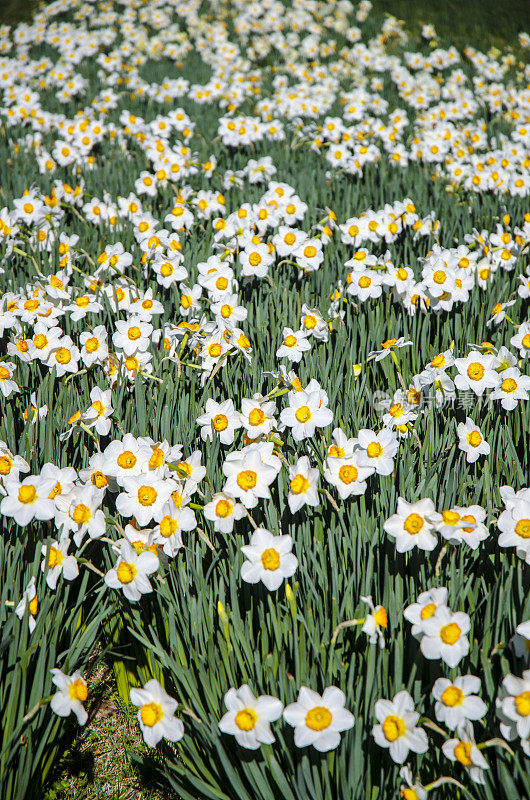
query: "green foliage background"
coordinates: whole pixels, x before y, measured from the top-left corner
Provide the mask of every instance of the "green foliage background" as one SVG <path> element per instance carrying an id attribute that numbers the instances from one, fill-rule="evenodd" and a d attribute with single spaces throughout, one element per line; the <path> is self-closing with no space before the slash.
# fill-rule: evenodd
<path id="1" fill-rule="evenodd" d="M 262 503 L 254 518 L 272 531 L 291 534 L 300 566 L 290 589 L 271 594 L 240 582 L 241 546 L 249 540 L 249 522 L 240 522 L 233 535 L 222 537 L 207 529 L 216 553 L 194 536 L 156 581 L 156 594 L 135 605 L 124 603 L 88 572 L 71 587 L 64 583 L 42 603 L 37 630 L 31 639 L 6 602 L 17 601 L 40 560 L 39 542 L 52 534 L 45 524 L 21 531 L 3 517 L 0 559 L 0 681 L 3 716 L 2 766 L 7 798 L 22 798 L 37 792 L 60 748 L 60 722 L 43 706 L 25 723 L 24 718 L 51 689 L 50 668 L 75 669 L 88 663 L 103 630 L 103 642 L 112 652 L 123 684 L 162 675 L 168 692 L 181 699 L 199 719 L 185 717 L 186 735 L 176 749 L 166 744 L 166 778 L 183 799 L 268 800 L 391 798 L 398 784 L 397 769 L 372 741 L 373 703 L 406 687 L 429 716 L 428 694 L 437 676 L 459 674 L 423 659 L 402 615 L 403 608 L 429 587 L 448 586 L 450 607 L 471 614 L 470 653 L 464 669 L 483 678 L 483 695 L 489 702 L 488 733 L 495 736 L 494 697 L 503 675 L 521 668 L 500 644 L 508 641 L 520 621 L 529 617 L 528 572 L 512 552 L 497 549 L 495 525 L 479 550 L 450 549 L 435 575 L 438 552 L 399 555 L 381 527 L 401 496 L 410 501 L 430 496 L 438 509 L 478 503 L 494 521 L 501 507 L 498 487 L 506 483 L 518 489 L 528 484 L 530 411 L 525 403 L 513 413 L 477 407 L 472 415 L 492 449 L 490 458 L 468 466 L 455 444 L 456 426 L 466 413 L 431 409 L 415 424 L 421 446 L 411 438 L 401 450 L 395 476 L 376 479 L 363 497 L 292 516 L 287 506 L 288 479 L 283 472 L 273 488 L 273 501 Z M 155 373 L 164 383 L 137 381 L 132 392 L 120 382 L 113 396 L 118 429 L 203 450 L 208 482 L 218 490 L 223 483 L 219 445 L 203 446 L 194 423 L 208 397 L 239 399 L 273 387 L 261 373 L 274 368 L 282 325 L 296 327 L 303 302 L 326 309 L 330 293 L 343 276 L 349 249 L 337 242 L 327 248 L 323 269 L 299 284 L 287 265 L 273 273 L 274 286 L 250 284 L 241 290 L 254 350 L 253 366 L 234 359 L 202 390 L 194 370 L 182 371 L 155 355 Z M 305 356 L 298 371 L 303 384 L 316 377 L 328 393 L 335 423 L 349 435 L 380 424 L 370 393 L 399 388 L 393 362 L 369 363 L 356 380 L 351 368 L 388 337 L 403 335 L 415 344 L 399 354 L 405 381 L 454 340 L 456 354 L 465 355 L 469 341 L 507 345 L 512 331 L 507 322 L 492 331 L 484 326 L 491 305 L 514 292 L 517 276 L 499 271 L 486 298 L 476 290 L 469 302 L 450 314 L 410 316 L 390 299 L 348 307 L 344 326 Z M 366 168 L 363 179 L 326 180 L 327 165 L 318 154 L 269 143 L 257 146 L 252 156 L 271 155 L 280 179 L 291 184 L 310 207 L 303 227 L 316 223 L 328 205 L 340 219 L 411 195 L 421 215 L 433 209 L 442 223 L 441 244 L 450 247 L 474 227 L 493 229 L 503 209 L 488 195 L 458 199 L 422 165 L 398 171 L 383 164 Z M 247 681 L 256 693 L 271 693 L 290 703 L 304 684 L 320 691 L 330 683 L 342 687 L 357 721 L 337 751 L 325 756 L 295 749 L 288 725 L 276 725 L 277 743 L 249 756 L 217 731 L 225 691 Z M 51 411 L 44 426 L 25 425 L 22 414 L 30 391 L 0 404 L 0 437 L 37 472 L 47 460 L 59 465 L 86 466 L 94 444 L 81 433 L 62 445 L 58 438 L 72 412 L 88 405 L 93 381 L 83 374 L 65 383 L 38 366 L 18 365 L 19 384 L 36 389 L 38 405 L 46 403 Z M 468 15 L 444 2 L 424 7 L 402 1 L 375 5 L 405 18 L 434 23 L 452 41 L 479 39 L 489 27 L 492 43 L 513 37 L 524 19 L 523 12 L 492 26 L 496 3 L 467 3 Z M 146 161 L 139 147 L 127 163 L 107 141 L 94 170 L 83 173 L 88 193 L 127 194 Z M 528 760 L 487 751 L 491 767 L 485 787 L 473 787 L 472 796 L 483 800 L 525 798 L 529 783 Z M 199 126 L 193 145 L 203 160 L 213 152 L 224 168 L 238 169 L 248 161 L 249 153 L 228 151 L 215 137 L 218 110 L 184 100 L 182 104 Z M 370 594 L 389 611 L 388 649 L 380 652 L 353 629 L 342 633 L 333 647 L 330 640 L 337 623 L 366 613 L 359 596 Z M 4 131 L 0 143 L 0 183 L 7 198 L 18 196 L 35 181 L 49 189 L 27 152 L 10 153 Z M 81 236 L 79 245 L 95 258 L 107 243 L 120 239 L 127 251 L 136 249 L 130 229 L 101 230 L 70 217 L 68 228 Z M 184 244 L 185 263 L 192 267 L 211 253 L 211 230 L 198 227 Z M 414 266 L 433 243 L 404 236 L 392 249 L 398 263 Z M 29 262 L 15 253 L 1 278 L 4 287 L 35 279 Z M 438 746 L 418 760 L 421 777 L 432 780 L 449 770 Z M 230 210 L 261 197 L 262 188 L 249 186 L 226 194 Z M 159 110 L 152 102 L 124 99 L 119 105 L 151 120 Z M 194 53 L 182 67 L 182 74 L 205 82 L 209 71 Z M 172 192 L 160 190 L 151 211 L 159 219 L 172 207 Z M 164 294 L 164 321 L 178 318 L 178 294 L 175 289 Z M 146 65 L 143 76 L 154 81 L 170 71 L 170 61 Z M 319 463 L 325 456 L 329 433 L 310 442 L 310 451 Z M 506 204 L 515 221 L 520 223 L 527 204 L 517 198 Z M 519 299 L 511 315 L 522 322 L 527 308 Z M 83 63 L 80 71 L 95 84 L 95 65 Z M 108 307 L 98 318 L 111 331 L 114 317 Z M 120 620 L 114 641 L 102 620 Z M 461 796 L 452 786 L 437 793 L 441 799 Z M 284 454 L 292 462 L 296 451 L 287 443 Z M 101 547 L 94 543 L 91 558 L 98 560 Z M 161 293 L 154 280 L 141 283 Z M 444 23 L 441 8 L 456 24 Z"/>

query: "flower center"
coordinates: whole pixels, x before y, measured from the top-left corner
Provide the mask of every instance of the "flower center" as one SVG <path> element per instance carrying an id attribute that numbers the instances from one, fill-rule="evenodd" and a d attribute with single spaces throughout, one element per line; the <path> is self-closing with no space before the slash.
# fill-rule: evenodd
<path id="1" fill-rule="evenodd" d="M 517 522 L 515 528 L 515 532 L 522 538 L 526 539 L 530 538 L 530 519 L 522 519 Z"/>
<path id="2" fill-rule="evenodd" d="M 440 633 L 440 637 L 444 643 L 449 645 L 453 645 L 459 640 L 461 632 L 460 628 L 457 624 L 453 622 L 446 625 L 441 628 Z"/>
<path id="3" fill-rule="evenodd" d="M 522 340 L 522 344 L 526 349 L 530 349 L 530 334 L 526 334 L 523 338 Z"/>
<path id="4" fill-rule="evenodd" d="M 367 449 L 367 453 L 370 458 L 377 458 L 381 456 L 383 452 L 382 446 L 377 442 L 373 442 L 368 445 Z"/>
<path id="5" fill-rule="evenodd" d="M 38 334 L 34 337 L 33 342 L 34 346 L 38 349 L 43 349 L 47 346 L 48 342 L 48 341 L 47 337 L 43 334 Z"/>
<path id="6" fill-rule="evenodd" d="M 138 502 L 143 506 L 150 506 L 154 504 L 157 498 L 157 493 L 155 489 L 150 486 L 146 486 L 142 485 L 138 490 L 137 497 L 138 495 Z"/>
<path id="7" fill-rule="evenodd" d="M 245 470 L 238 474 L 237 478 L 237 482 L 241 489 L 247 491 L 255 487 L 257 483 L 257 473 L 252 470 Z"/>
<path id="8" fill-rule="evenodd" d="M 476 518 L 472 515 L 462 515 L 461 519 L 462 521 L 466 521 L 471 523 L 476 524 Z M 468 527 L 466 528 L 462 528 L 463 532 L 470 533 L 475 529 L 472 527 Z"/>
<path id="9" fill-rule="evenodd" d="M 515 703 L 517 710 L 520 715 L 525 717 L 530 715 L 530 691 L 525 691 L 517 696 L 515 699 Z"/>
<path id="10" fill-rule="evenodd" d="M 61 364 L 66 364 L 70 362 L 71 358 L 71 353 L 66 347 L 62 347 L 58 349 L 55 355 L 56 361 Z"/>
<path id="11" fill-rule="evenodd" d="M 383 732 L 387 741 L 393 742 L 405 734 L 406 728 L 404 721 L 399 717 L 392 715 L 388 715 L 384 721 L 382 726 Z"/>
<path id="12" fill-rule="evenodd" d="M 438 368 L 442 367 L 445 363 L 445 357 L 443 354 L 439 354 L 432 359 L 431 364 L 434 368 Z"/>
<path id="13" fill-rule="evenodd" d="M 48 565 L 51 570 L 56 566 L 60 566 L 63 560 L 63 554 L 61 550 L 53 546 L 51 546 L 49 550 L 48 559 Z"/>
<path id="14" fill-rule="evenodd" d="M 290 348 L 294 347 L 297 343 L 296 337 L 292 335 L 289 335 L 285 338 L 284 343 L 285 345 Z"/>
<path id="15" fill-rule="evenodd" d="M 30 486 L 21 486 L 18 492 L 18 497 L 19 501 L 25 505 L 29 505 L 30 503 L 34 503 L 37 498 L 37 491 L 34 486 L 28 485 Z"/>
<path id="16" fill-rule="evenodd" d="M 178 525 L 176 520 L 168 515 L 167 515 L 162 518 L 160 525 L 160 532 L 163 537 L 167 538 L 174 534 L 177 529 Z"/>
<path id="17" fill-rule="evenodd" d="M 302 406 L 295 411 L 295 416 L 298 421 L 302 423 L 306 423 L 311 417 L 311 412 L 308 406 Z"/>
<path id="18" fill-rule="evenodd" d="M 53 500 L 56 496 L 62 492 L 63 488 L 59 482 L 58 480 L 57 482 L 53 488 L 48 496 L 48 500 Z"/>
<path id="19" fill-rule="evenodd" d="M 97 470 L 93 474 L 91 480 L 92 484 L 94 484 L 97 488 L 101 488 L 108 485 L 108 482 L 106 477 L 102 472 Z"/>
<path id="20" fill-rule="evenodd" d="M 88 523 L 91 517 L 91 512 L 89 507 L 84 504 L 80 503 L 76 505 L 76 506 L 72 515 L 72 519 L 76 524 L 81 525 Z"/>
<path id="21" fill-rule="evenodd" d="M 478 447 L 482 441 L 482 437 L 479 431 L 475 430 L 468 434 L 467 439 L 468 443 L 473 447 Z"/>
<path id="22" fill-rule="evenodd" d="M 136 567 L 132 564 L 123 561 L 118 564 L 117 571 L 117 576 L 119 581 L 123 584 L 127 584 L 133 581 L 137 573 Z"/>
<path id="23" fill-rule="evenodd" d="M 472 746 L 470 742 L 464 742 L 460 741 L 456 746 L 454 752 L 456 758 L 463 766 L 467 766 L 471 765 L 472 761 L 470 754 Z"/>
<path id="24" fill-rule="evenodd" d="M 437 606 L 433 603 L 429 603 L 422 608 L 420 615 L 421 619 L 424 620 L 429 618 L 433 616 L 436 610 Z"/>
<path id="25" fill-rule="evenodd" d="M 228 426 L 228 421 L 227 417 L 223 414 L 218 414 L 213 417 L 212 422 L 213 426 L 216 431 L 221 431 L 225 430 Z"/>
<path id="26" fill-rule="evenodd" d="M 310 245 L 309 245 L 304 248 L 304 256 L 307 258 L 312 258 L 316 255 L 317 251 L 317 250 L 314 246 Z"/>
<path id="27" fill-rule="evenodd" d="M 192 473 L 192 467 L 186 462 L 180 462 L 177 466 L 177 470 L 178 472 L 182 477 L 187 476 L 187 477 L 191 477 Z"/>
<path id="28" fill-rule="evenodd" d="M 68 692 L 72 700 L 77 700 L 82 702 L 86 700 L 88 694 L 87 687 L 84 681 L 80 678 L 69 684 L 68 688 Z"/>
<path id="29" fill-rule="evenodd" d="M 143 705 L 140 710 L 140 714 L 143 724 L 148 727 L 152 727 L 159 722 L 160 722 L 164 715 L 161 706 L 154 702 Z"/>
<path id="30" fill-rule="evenodd" d="M 250 708 L 244 708 L 236 714 L 235 718 L 235 722 L 238 727 L 242 730 L 247 732 L 252 730 L 255 726 L 258 718 L 256 713 L 254 709 Z"/>
<path id="31" fill-rule="evenodd" d="M 346 484 L 349 484 L 356 481 L 358 477 L 358 471 L 356 467 L 352 465 L 343 465 L 339 470 L 338 476 L 341 481 Z"/>
<path id="32" fill-rule="evenodd" d="M 117 459 L 117 464 L 123 469 L 131 469 L 136 465 L 137 459 L 135 455 L 130 451 L 124 451 Z"/>
<path id="33" fill-rule="evenodd" d="M 377 610 L 374 615 L 374 619 L 377 625 L 381 627 L 386 629 L 388 626 L 388 617 L 385 608 L 381 606 Z"/>
<path id="34" fill-rule="evenodd" d="M 507 378 L 502 381 L 501 386 L 502 391 L 508 394 L 516 391 L 517 387 L 517 382 L 511 378 Z"/>
<path id="35" fill-rule="evenodd" d="M 484 366 L 478 362 L 473 362 L 468 366 L 467 373 L 470 379 L 476 381 L 481 380 L 484 375 L 485 371 Z"/>
<path id="36" fill-rule="evenodd" d="M 81 416 L 81 413 L 78 409 L 68 420 L 68 424 L 70 425 L 74 425 L 80 420 Z"/>
<path id="37" fill-rule="evenodd" d="M 232 511 L 232 504 L 226 500 L 221 500 L 217 502 L 215 510 L 217 516 L 224 518 L 228 517 Z"/>
<path id="38" fill-rule="evenodd" d="M 418 513 L 413 513 L 408 515 L 404 523 L 404 528 L 409 534 L 414 535 L 418 534 L 424 526 L 425 521 Z"/>
<path id="39" fill-rule="evenodd" d="M 290 489 L 294 494 L 298 494 L 305 493 L 309 487 L 309 482 L 307 478 L 301 474 L 296 474 L 290 483 Z"/>
<path id="40" fill-rule="evenodd" d="M 90 353 L 95 352 L 99 347 L 99 342 L 97 338 L 95 337 L 90 337 L 85 343 L 85 349 Z"/>
<path id="41" fill-rule="evenodd" d="M 316 731 L 320 731 L 329 727 L 332 721 L 332 715 L 328 708 L 322 706 L 318 706 L 309 710 L 306 715 L 305 722 L 310 729 Z"/>
<path id="42" fill-rule="evenodd" d="M 183 294 L 180 299 L 180 305 L 184 308 L 188 308 L 192 305 L 193 301 L 193 297 L 188 294 Z M 167 273 L 163 271 L 165 265 L 162 265 L 162 274 L 166 276 L 171 274 L 173 272 L 173 268 L 171 268 L 171 272 L 167 272 Z"/>
<path id="43" fill-rule="evenodd" d="M 299 378 L 295 376 L 293 380 L 292 381 L 292 385 L 293 389 L 297 392 L 303 391 L 303 388 L 301 382 Z"/>
<path id="44" fill-rule="evenodd" d="M 141 336 L 141 331 L 138 326 L 133 326 L 128 330 L 127 335 L 129 339 L 134 341 L 135 340 L 139 339 Z"/>
<path id="45" fill-rule="evenodd" d="M 262 259 L 261 255 L 257 252 L 252 252 L 249 256 L 249 262 L 253 267 L 257 266 L 261 263 Z"/>
<path id="46" fill-rule="evenodd" d="M 103 416 L 105 412 L 105 406 L 98 399 L 91 404 L 91 407 L 95 409 L 97 412 L 98 416 Z"/>
<path id="47" fill-rule="evenodd" d="M 7 456 L 2 456 L 0 459 L 0 475 L 6 475 L 10 473 L 12 464 L 12 460 Z"/>
<path id="48" fill-rule="evenodd" d="M 153 451 L 152 455 L 148 463 L 149 469 L 157 469 L 163 464 L 165 455 L 163 450 L 155 447 Z"/>
<path id="49" fill-rule="evenodd" d="M 304 324 L 306 328 L 307 329 L 311 330 L 315 328 L 317 324 L 317 318 L 313 315 L 307 314 L 304 319 Z"/>
<path id="50" fill-rule="evenodd" d="M 464 693 L 457 686 L 449 685 L 444 691 L 441 696 L 441 699 L 444 705 L 451 707 L 460 706 L 464 699 Z"/>
<path id="51" fill-rule="evenodd" d="M 262 425 L 266 418 L 265 414 L 261 408 L 255 408 L 250 412 L 249 417 L 249 423 L 253 426 L 257 426 Z"/>
<path id="52" fill-rule="evenodd" d="M 265 570 L 274 571 L 278 569 L 280 565 L 280 560 L 279 555 L 276 549 L 272 548 L 267 548 L 269 549 L 264 550 L 261 556 L 261 561 L 263 566 Z"/>

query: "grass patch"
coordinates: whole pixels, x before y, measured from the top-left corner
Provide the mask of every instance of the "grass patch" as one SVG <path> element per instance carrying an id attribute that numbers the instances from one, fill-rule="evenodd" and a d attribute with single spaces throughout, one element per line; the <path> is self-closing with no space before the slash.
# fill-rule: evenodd
<path id="1" fill-rule="evenodd" d="M 68 736 L 64 740 L 65 750 L 56 763 L 44 793 L 43 800 L 178 800 L 178 796 L 165 787 L 161 787 L 157 773 L 148 767 L 150 761 L 160 761 L 160 757 L 145 745 L 138 725 L 135 708 L 125 703 L 118 693 L 112 666 L 103 660 L 99 664 L 88 683 L 91 700 L 88 710 L 90 718 L 83 728 L 72 728 L 73 741 L 68 745 Z"/>

